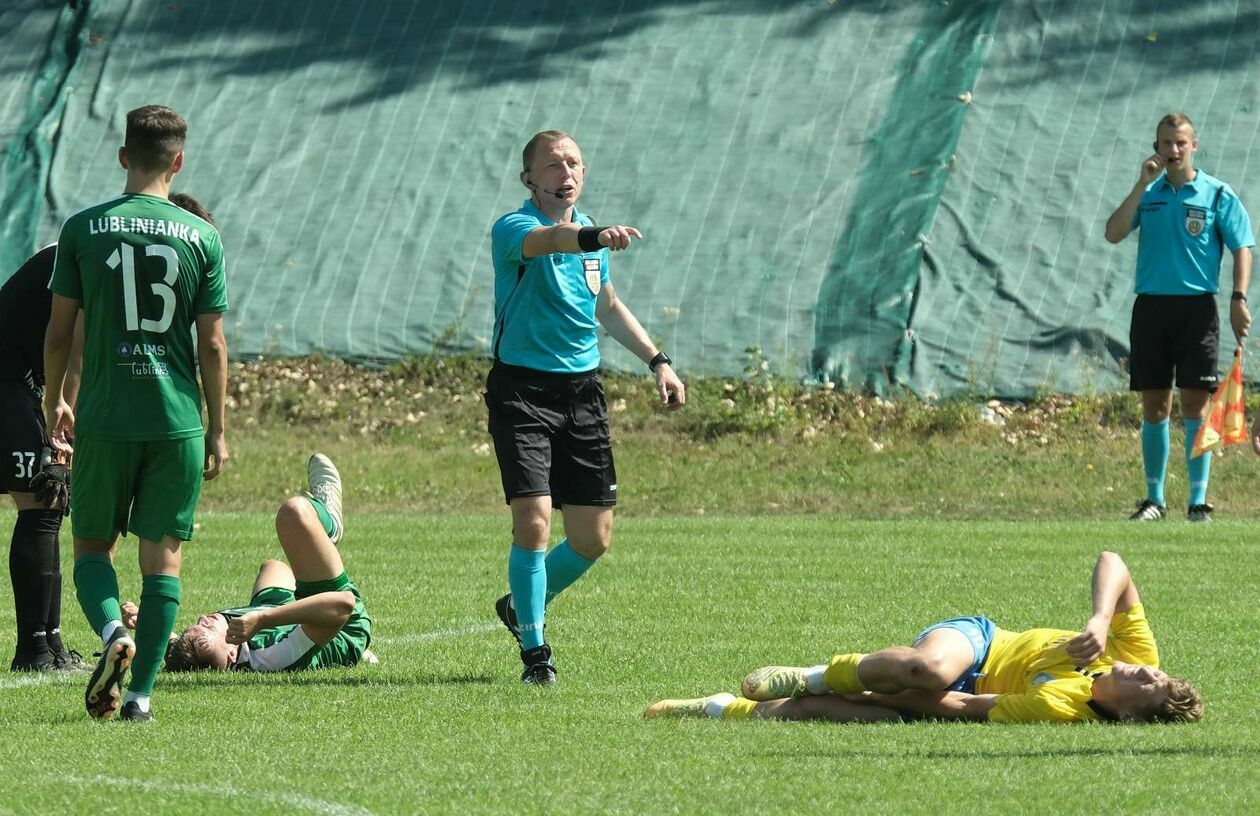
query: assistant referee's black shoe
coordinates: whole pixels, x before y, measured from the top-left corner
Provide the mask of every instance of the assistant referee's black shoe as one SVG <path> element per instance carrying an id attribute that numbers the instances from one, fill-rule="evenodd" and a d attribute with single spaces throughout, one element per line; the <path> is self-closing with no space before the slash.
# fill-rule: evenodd
<path id="1" fill-rule="evenodd" d="M 1167 514 L 1166 507 L 1149 499 L 1145 499 L 1137 503 L 1137 510 L 1129 516 L 1129 520 L 1134 521 L 1155 521 L 1164 519 Z"/>
<path id="2" fill-rule="evenodd" d="M 1188 509 L 1187 519 L 1191 522 L 1196 523 L 1211 523 L 1214 507 L 1209 504 L 1200 504 L 1198 505 L 1191 505 Z"/>
<path id="3" fill-rule="evenodd" d="M 556 684 L 556 669 L 552 660 L 552 654 L 549 646 L 545 644 L 532 649 L 522 650 L 521 658 L 525 666 L 521 679 L 522 683 L 529 685 L 541 685 L 550 686 Z"/>

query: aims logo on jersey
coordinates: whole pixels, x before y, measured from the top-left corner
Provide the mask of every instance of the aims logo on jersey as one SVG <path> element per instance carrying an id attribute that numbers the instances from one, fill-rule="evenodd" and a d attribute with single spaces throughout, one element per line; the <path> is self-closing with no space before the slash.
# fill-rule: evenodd
<path id="1" fill-rule="evenodd" d="M 157 356 L 162 357 L 166 355 L 166 347 L 160 344 L 136 343 L 130 343 L 126 341 L 121 341 L 117 347 L 117 353 L 120 358 L 130 358 L 140 356 Z"/>

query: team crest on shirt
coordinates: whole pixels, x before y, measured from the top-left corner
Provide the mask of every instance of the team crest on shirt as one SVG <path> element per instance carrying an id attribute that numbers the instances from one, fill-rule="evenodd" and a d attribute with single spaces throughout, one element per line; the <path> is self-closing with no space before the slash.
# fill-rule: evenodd
<path id="1" fill-rule="evenodd" d="M 601 264 L 599 258 L 583 258 L 585 281 L 588 288 L 592 295 L 598 295 L 601 287 Z"/>
<path id="2" fill-rule="evenodd" d="M 1205 226 L 1206 220 L 1206 209 L 1198 208 L 1186 207 L 1185 225 L 1188 232 L 1192 237 L 1196 237 L 1201 234 Z"/>

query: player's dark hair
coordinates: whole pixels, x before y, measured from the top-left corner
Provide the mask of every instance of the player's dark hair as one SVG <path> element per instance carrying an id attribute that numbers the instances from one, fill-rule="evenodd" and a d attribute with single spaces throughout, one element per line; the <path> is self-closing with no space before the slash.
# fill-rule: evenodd
<path id="1" fill-rule="evenodd" d="M 190 213 L 213 225 L 218 226 L 211 214 L 198 199 L 189 194 L 180 192 L 181 193 L 172 193 L 168 196 L 170 201 Z"/>
<path id="2" fill-rule="evenodd" d="M 178 154 L 183 150 L 187 131 L 187 122 L 171 108 L 159 105 L 148 105 L 129 111 L 126 120 L 126 131 L 124 145 L 129 166 L 141 172 L 155 173 L 168 169 Z"/>
<path id="3" fill-rule="evenodd" d="M 528 173 L 536 146 L 541 143 L 551 143 L 566 140 L 576 141 L 565 131 L 551 129 L 538 132 L 527 142 L 522 152 L 523 170 Z"/>

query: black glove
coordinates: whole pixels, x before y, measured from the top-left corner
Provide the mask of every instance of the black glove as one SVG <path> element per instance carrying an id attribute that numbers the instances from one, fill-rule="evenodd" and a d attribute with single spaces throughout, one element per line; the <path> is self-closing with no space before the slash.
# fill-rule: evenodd
<path id="1" fill-rule="evenodd" d="M 31 491 L 39 502 L 49 508 L 68 514 L 70 505 L 70 486 L 71 480 L 69 468 L 65 464 L 52 463 L 50 453 L 46 451 L 41 466 L 41 470 L 30 482 Z"/>

